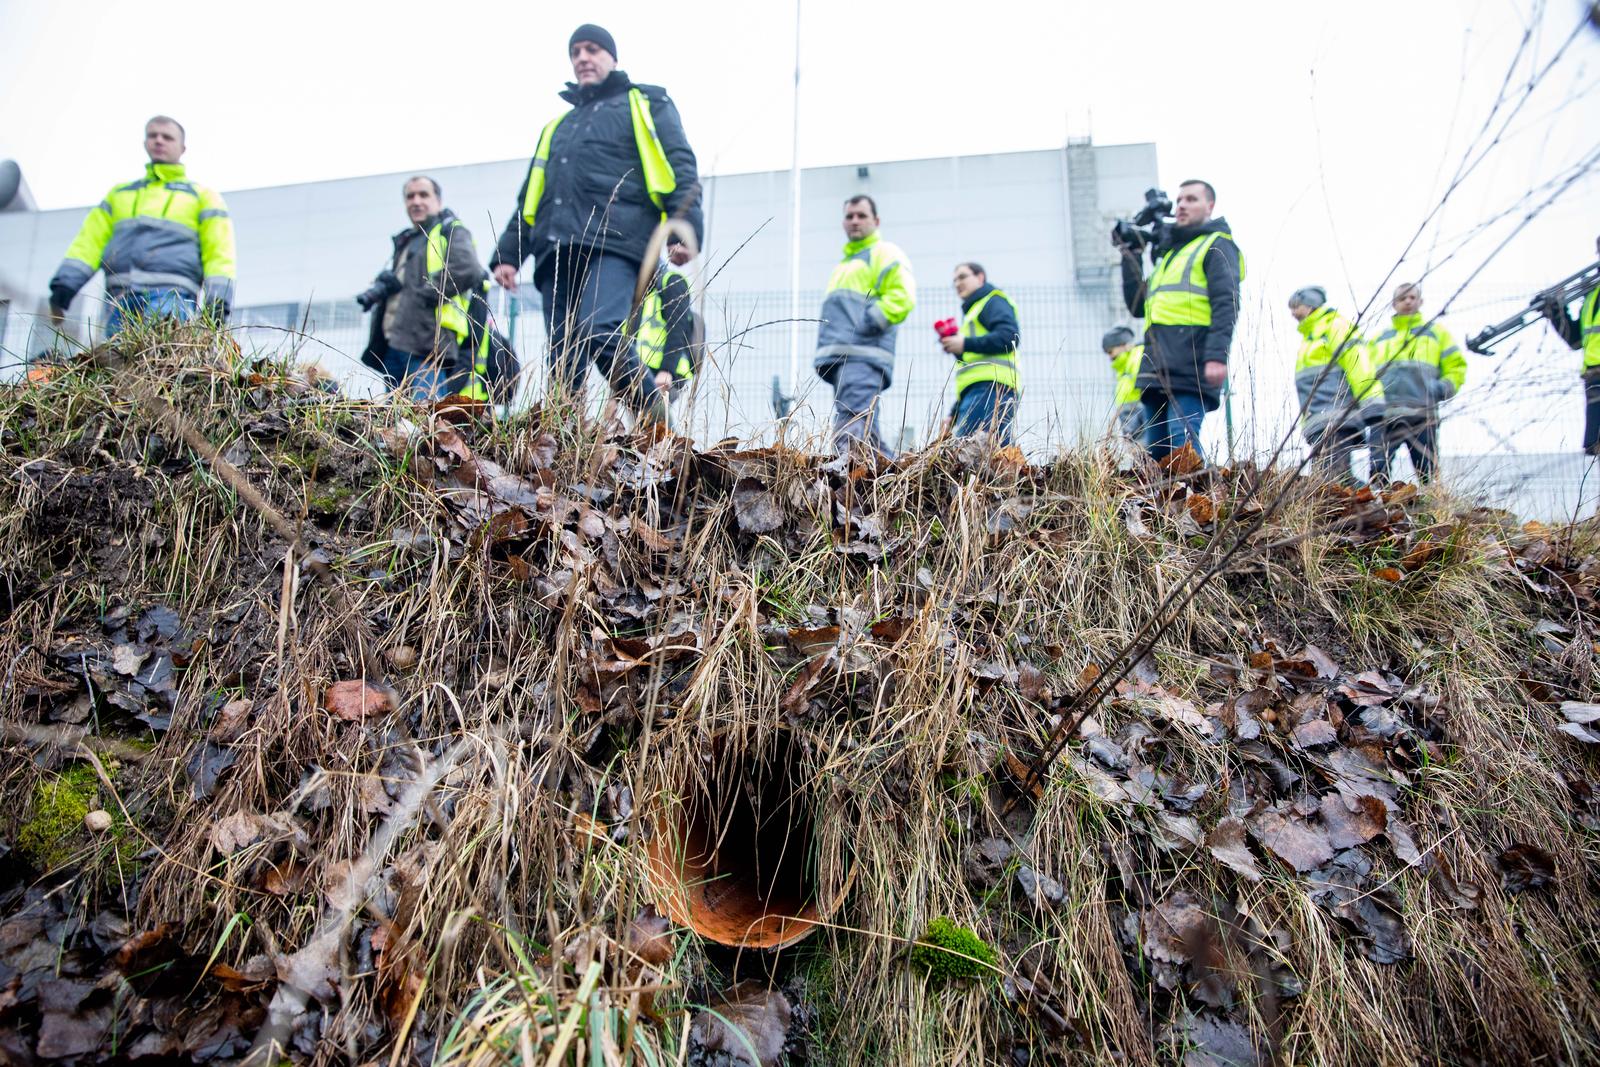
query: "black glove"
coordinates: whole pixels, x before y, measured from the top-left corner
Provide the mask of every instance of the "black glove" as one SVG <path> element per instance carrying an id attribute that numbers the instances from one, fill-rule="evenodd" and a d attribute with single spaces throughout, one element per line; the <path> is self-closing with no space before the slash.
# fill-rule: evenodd
<path id="1" fill-rule="evenodd" d="M 400 291 L 403 287 L 401 282 L 392 270 L 384 270 L 377 275 L 372 286 L 355 298 L 359 306 L 368 311 Z"/>
<path id="2" fill-rule="evenodd" d="M 1566 318 L 1566 311 L 1564 303 L 1554 296 L 1549 296 L 1539 303 L 1538 310 L 1541 315 L 1551 322 L 1560 322 Z"/>
<path id="3" fill-rule="evenodd" d="M 64 314 L 69 307 L 75 295 L 73 291 L 63 286 L 52 286 L 50 290 L 49 305 Z"/>

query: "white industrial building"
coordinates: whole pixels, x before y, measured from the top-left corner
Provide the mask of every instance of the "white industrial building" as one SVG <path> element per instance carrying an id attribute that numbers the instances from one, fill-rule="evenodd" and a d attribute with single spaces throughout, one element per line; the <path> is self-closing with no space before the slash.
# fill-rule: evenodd
<path id="1" fill-rule="evenodd" d="M 1102 431 L 1108 414 L 1112 382 L 1098 339 L 1111 324 L 1128 319 L 1111 284 L 1110 221 L 1140 205 L 1144 189 L 1158 184 L 1154 144 L 1102 146 L 1076 142 L 1053 150 L 860 164 L 803 171 L 800 242 L 801 318 L 814 318 L 826 279 L 840 256 L 842 201 L 851 194 L 866 192 L 879 202 L 884 235 L 908 253 L 919 286 L 918 308 L 900 331 L 895 380 L 885 400 L 887 436 L 908 443 L 924 440 L 952 403 L 952 359 L 938 348 L 932 322 L 960 311 L 949 280 L 956 262 L 975 258 L 1016 301 L 1022 322 L 1023 438 L 1032 449 Z M 362 392 L 376 385 L 356 363 L 367 329 L 353 298 L 385 264 L 392 234 L 405 225 L 400 189 L 409 174 L 397 173 L 270 188 L 224 191 L 237 232 L 239 269 L 234 322 L 247 329 L 246 347 L 294 344 Z M 705 176 L 706 249 L 700 267 L 712 367 L 702 375 L 689 425 L 701 439 L 760 435 L 772 425 L 772 377 L 790 383 L 791 175 L 788 171 Z M 36 212 L 30 202 L 0 213 L 0 283 L 12 297 L 2 336 L 6 361 L 14 365 L 49 342 L 41 320 L 45 287 L 88 208 Z M 443 186 L 444 200 L 471 229 L 484 261 L 514 204 L 528 161 L 520 159 L 428 170 Z M 516 300 L 496 293 L 498 323 L 512 333 L 527 370 L 524 399 L 542 389 L 544 357 L 538 294 L 529 285 Z M 816 322 L 800 323 L 799 425 L 820 428 L 828 415 L 828 391 L 809 370 Z M 101 305 L 97 278 L 73 306 L 79 336 L 90 336 Z M 130 160 L 129 174 L 106 174 L 107 185 L 138 176 L 139 162 Z"/>

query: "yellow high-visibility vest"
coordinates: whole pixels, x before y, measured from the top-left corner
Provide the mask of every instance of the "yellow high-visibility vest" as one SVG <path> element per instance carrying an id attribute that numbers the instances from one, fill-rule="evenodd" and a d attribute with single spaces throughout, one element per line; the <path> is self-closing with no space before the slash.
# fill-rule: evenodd
<path id="1" fill-rule="evenodd" d="M 1180 248 L 1170 250 L 1161 258 L 1149 280 L 1146 307 L 1147 321 L 1152 325 L 1190 325 L 1207 326 L 1211 324 L 1211 309 L 1204 266 L 1205 255 L 1220 238 L 1232 241 L 1231 235 L 1223 232 L 1214 232 L 1199 235 Z M 1240 281 L 1245 277 L 1244 256 L 1240 252 Z"/>
<path id="2" fill-rule="evenodd" d="M 1014 390 L 1021 388 L 1016 349 L 1007 353 L 996 355 L 985 355 L 963 352 L 955 379 L 956 390 L 958 396 L 967 388 L 978 383 L 991 381 Z M 1016 316 L 1016 305 L 1006 293 L 998 289 L 994 289 L 971 307 L 964 315 L 962 325 L 962 336 L 968 338 L 982 337 L 990 332 L 978 319 L 990 300 L 997 297 L 1009 304 Z"/>
<path id="3" fill-rule="evenodd" d="M 628 90 L 629 105 L 633 131 L 646 189 L 652 201 L 666 218 L 664 207 L 665 197 L 677 189 L 675 173 L 660 142 L 654 123 L 649 98 L 637 87 Z M 571 111 L 554 118 L 543 128 L 532 163 L 522 210 L 523 221 L 530 227 L 534 225 L 545 188 L 545 174 L 555 130 Z"/>

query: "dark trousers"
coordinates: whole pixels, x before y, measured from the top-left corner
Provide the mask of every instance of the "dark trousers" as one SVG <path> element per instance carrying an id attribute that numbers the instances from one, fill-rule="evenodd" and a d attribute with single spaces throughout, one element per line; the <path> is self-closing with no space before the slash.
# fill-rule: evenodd
<path id="1" fill-rule="evenodd" d="M 879 368 L 862 359 L 845 358 L 820 373 L 834 390 L 834 415 L 833 442 L 836 449 L 842 451 L 854 444 L 864 445 L 884 457 L 893 458 L 894 452 L 884 441 L 879 432 L 880 396 L 889 384 L 887 375 Z"/>
<path id="2" fill-rule="evenodd" d="M 623 329 L 630 312 L 639 266 L 620 256 L 563 247 L 553 255 L 553 263 L 542 263 L 536 273 L 549 345 L 550 382 L 572 396 L 581 396 L 591 363 L 606 377 L 614 392 L 639 414 L 660 404 L 652 376 L 642 365 L 631 342 L 624 344 Z"/>
<path id="3" fill-rule="evenodd" d="M 1376 482 L 1386 482 L 1392 477 L 1393 461 L 1402 446 L 1408 450 L 1418 482 L 1424 484 L 1432 481 L 1436 475 L 1438 463 L 1438 424 L 1436 419 L 1429 417 L 1386 419 L 1372 429 L 1369 441 L 1372 479 Z"/>
<path id="4" fill-rule="evenodd" d="M 1204 459 L 1200 438 L 1205 411 L 1203 399 L 1200 395 L 1180 392 L 1168 392 L 1164 387 L 1157 386 L 1144 389 L 1140 395 L 1146 416 L 1145 444 L 1152 457 L 1158 461 L 1189 444 L 1199 458 Z"/>
<path id="5" fill-rule="evenodd" d="M 1595 455 L 1600 453 L 1600 374 L 1584 377 L 1585 402 L 1586 408 L 1583 447 L 1586 454 Z"/>
<path id="6" fill-rule="evenodd" d="M 974 435 L 983 432 L 991 433 L 1001 446 L 1012 444 L 1018 400 L 1017 391 L 992 381 L 971 384 L 958 395 L 953 433 L 957 437 Z"/>
<path id="7" fill-rule="evenodd" d="M 406 388 L 410 392 L 414 400 L 420 403 L 436 400 L 445 395 L 444 384 L 445 372 L 441 369 L 439 360 L 422 357 L 389 346 L 382 357 L 385 380 L 390 389 Z"/>
<path id="8" fill-rule="evenodd" d="M 1359 425 L 1341 425 L 1321 432 L 1311 442 L 1311 467 L 1319 476 L 1347 485 L 1356 485 L 1360 481 L 1355 475 L 1352 468 L 1352 459 L 1354 451 L 1365 443 L 1365 433 Z"/>

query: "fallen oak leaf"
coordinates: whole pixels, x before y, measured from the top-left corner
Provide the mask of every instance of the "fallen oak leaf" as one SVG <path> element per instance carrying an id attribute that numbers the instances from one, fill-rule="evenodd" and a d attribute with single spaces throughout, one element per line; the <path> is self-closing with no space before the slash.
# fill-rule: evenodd
<path id="1" fill-rule="evenodd" d="M 1302 723 L 1294 728 L 1291 738 L 1295 746 L 1301 749 L 1331 744 L 1337 741 L 1337 735 L 1333 726 L 1325 720 L 1318 719 Z"/>

